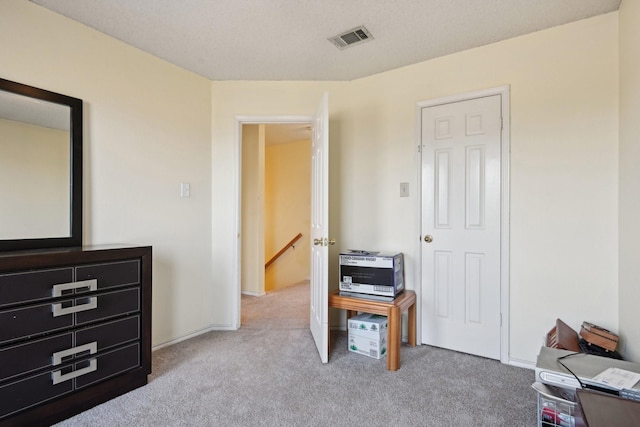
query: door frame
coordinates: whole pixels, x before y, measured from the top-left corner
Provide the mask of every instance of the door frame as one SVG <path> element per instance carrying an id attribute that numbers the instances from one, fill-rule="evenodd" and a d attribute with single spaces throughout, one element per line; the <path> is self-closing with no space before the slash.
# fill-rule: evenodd
<path id="1" fill-rule="evenodd" d="M 418 213 L 415 218 L 416 235 L 420 237 L 416 246 L 415 276 L 419 285 L 415 288 L 417 296 L 417 335 L 422 338 L 421 324 L 422 312 L 422 231 L 421 227 L 422 205 L 422 109 L 430 107 L 496 95 L 501 95 L 502 130 L 501 147 L 501 180 L 500 271 L 500 299 L 501 321 L 500 346 L 500 361 L 505 364 L 510 363 L 509 350 L 509 342 L 510 320 L 509 316 L 510 298 L 509 294 L 510 286 L 509 280 L 510 276 L 510 85 L 496 87 L 468 92 L 416 102 L 416 130 L 417 152 L 416 160 L 417 176 L 417 193 L 415 211 Z"/>
<path id="2" fill-rule="evenodd" d="M 236 115 L 234 137 L 235 141 L 234 148 L 234 153 L 235 173 L 233 179 L 233 196 L 234 218 L 233 231 L 236 236 L 235 245 L 233 249 L 232 272 L 233 291 L 232 312 L 232 320 L 231 324 L 234 329 L 239 329 L 241 325 L 241 279 L 242 257 L 241 235 L 242 225 L 241 218 L 242 208 L 241 204 L 242 196 L 242 126 L 246 124 L 297 124 L 295 123 L 313 124 L 313 115 Z"/>

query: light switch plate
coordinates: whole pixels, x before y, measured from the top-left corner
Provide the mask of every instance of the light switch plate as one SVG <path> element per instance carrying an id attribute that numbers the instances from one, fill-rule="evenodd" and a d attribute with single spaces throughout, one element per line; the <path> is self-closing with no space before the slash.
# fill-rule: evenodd
<path id="1" fill-rule="evenodd" d="M 400 183 L 400 197 L 409 197 L 409 183 Z"/>
<path id="2" fill-rule="evenodd" d="M 183 198 L 189 198 L 190 196 L 190 184 L 188 183 L 181 183 L 180 186 L 180 196 Z"/>

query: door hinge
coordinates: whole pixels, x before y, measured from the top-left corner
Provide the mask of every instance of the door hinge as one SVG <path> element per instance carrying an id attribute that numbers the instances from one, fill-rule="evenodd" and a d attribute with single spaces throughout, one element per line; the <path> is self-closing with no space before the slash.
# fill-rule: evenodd
<path id="1" fill-rule="evenodd" d="M 502 326 L 502 313 L 498 313 L 498 324 L 501 328 Z"/>
<path id="2" fill-rule="evenodd" d="M 420 154 L 421 150 L 421 145 L 418 145 L 418 151 Z"/>
<path id="3" fill-rule="evenodd" d="M 501 126 L 500 130 L 503 130 L 504 126 L 504 120 L 502 116 L 501 117 Z"/>

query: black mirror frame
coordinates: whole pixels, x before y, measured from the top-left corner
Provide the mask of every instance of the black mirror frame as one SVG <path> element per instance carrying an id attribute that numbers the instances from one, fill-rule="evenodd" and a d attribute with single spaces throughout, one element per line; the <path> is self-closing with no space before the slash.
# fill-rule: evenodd
<path id="1" fill-rule="evenodd" d="M 64 247 L 82 246 L 83 218 L 82 219 L 83 171 L 83 100 L 4 79 L 0 79 L 0 90 L 63 105 L 70 107 L 70 159 L 71 163 L 70 184 L 70 235 L 66 237 L 15 239 L 0 239 L 0 251 L 7 251 Z"/>

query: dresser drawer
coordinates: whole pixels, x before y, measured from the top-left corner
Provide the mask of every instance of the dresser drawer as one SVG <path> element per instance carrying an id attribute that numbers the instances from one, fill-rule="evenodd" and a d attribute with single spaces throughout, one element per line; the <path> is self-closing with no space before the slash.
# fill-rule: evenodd
<path id="1" fill-rule="evenodd" d="M 140 301 L 140 288 L 132 288 L 130 289 L 122 290 L 104 293 L 97 295 L 97 307 L 93 309 L 79 312 L 75 314 L 76 318 L 76 324 L 80 325 L 121 315 L 134 313 L 140 311 L 141 304 Z M 87 304 L 87 298 L 76 298 L 76 304 Z"/>
<path id="2" fill-rule="evenodd" d="M 27 378 L 0 386 L 0 418 L 63 395 L 73 391 L 73 384 L 71 381 L 53 384 L 51 372 L 47 372 Z"/>
<path id="3" fill-rule="evenodd" d="M 80 329 L 74 332 L 69 332 L 0 349 L 0 383 L 15 376 L 50 367 L 54 359 L 54 355 L 74 348 L 78 348 L 88 344 L 95 343 L 96 352 L 104 351 L 126 343 L 140 339 L 140 316 L 136 315 Z M 79 353 L 73 353 L 62 360 L 67 363 L 71 357 L 82 357 L 87 354 L 89 349 Z"/>
<path id="4" fill-rule="evenodd" d="M 53 286 L 57 284 L 69 283 L 73 281 L 73 267 L 56 269 L 4 274 L 0 274 L 0 307 L 6 306 L 18 303 L 28 303 L 51 298 L 53 295 Z"/>
<path id="5" fill-rule="evenodd" d="M 13 377 L 46 368 L 52 366 L 52 355 L 57 352 L 65 350 L 73 347 L 73 334 L 70 332 L 63 334 L 12 346 L 0 349 L 0 383 Z"/>
<path id="6" fill-rule="evenodd" d="M 75 345 L 78 346 L 93 342 L 97 342 L 97 347 L 98 351 L 106 350 L 130 341 L 140 340 L 140 315 L 133 316 L 108 322 L 101 324 L 80 329 L 75 332 Z"/>
<path id="7" fill-rule="evenodd" d="M 73 315 L 67 315 L 54 317 L 53 308 L 51 303 L 41 304 L 21 308 L 4 310 L 0 311 L 0 344 L 13 341 L 34 335 L 39 335 L 48 332 L 52 332 L 73 326 Z M 64 306 L 70 306 L 72 303 L 72 299 L 59 302 Z"/>
<path id="8" fill-rule="evenodd" d="M 54 371 L 49 371 L 0 386 L 0 418 L 7 416 L 30 407 L 47 401 L 78 389 L 86 387 L 109 378 L 132 370 L 141 367 L 140 346 L 137 342 L 128 346 L 100 354 L 95 358 L 78 362 L 73 365 L 67 365 Z M 56 383 L 55 374 L 61 375 L 62 380 Z M 81 373 L 83 370 L 90 371 L 75 377 L 73 373 Z"/>
<path id="9" fill-rule="evenodd" d="M 114 376 L 134 369 L 141 366 L 140 343 L 135 343 L 128 346 L 105 353 L 99 355 L 97 359 L 97 369 L 93 372 L 80 376 L 75 379 L 75 384 L 76 388 L 82 388 Z M 76 363 L 76 370 L 86 367 L 88 361 Z"/>
<path id="10" fill-rule="evenodd" d="M 90 323 L 140 311 L 140 288 L 135 288 L 127 289 L 94 295 L 90 297 L 79 297 L 72 300 L 56 301 L 56 302 L 0 311 L 0 344 L 12 342 L 32 336 L 36 336 L 74 326 Z M 56 305 L 59 309 L 72 311 L 66 314 L 56 315 Z"/>
<path id="11" fill-rule="evenodd" d="M 128 261 L 116 262 L 74 267 L 70 267 L 5 274 L 0 274 L 0 307 L 39 301 L 62 295 L 66 296 L 74 292 L 77 294 L 94 290 L 108 289 L 114 287 L 140 284 L 140 260 L 129 260 Z M 93 279 L 97 280 L 97 287 L 91 290 L 88 285 L 80 283 L 78 287 L 63 291 L 57 296 L 53 286 L 67 284 L 72 285 L 77 282 L 82 282 Z"/>
<path id="12" fill-rule="evenodd" d="M 82 281 L 86 280 L 97 279 L 97 288 L 100 290 L 120 286 L 134 285 L 140 283 L 140 262 L 137 260 L 131 260 L 127 261 L 107 263 L 76 267 L 76 281 Z"/>

